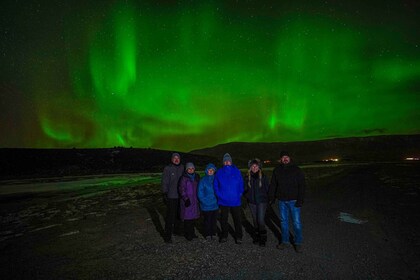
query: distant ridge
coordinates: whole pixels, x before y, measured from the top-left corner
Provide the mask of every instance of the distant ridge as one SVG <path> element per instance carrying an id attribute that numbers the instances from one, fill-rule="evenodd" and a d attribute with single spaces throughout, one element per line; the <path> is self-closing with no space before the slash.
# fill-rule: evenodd
<path id="1" fill-rule="evenodd" d="M 171 151 L 151 149 L 114 147 L 115 148 L 82 149 L 73 148 L 71 149 L 42 149 L 20 148 L 0 148 L 0 179 L 28 178 L 41 177 L 53 177 L 108 174 L 148 172 L 161 172 L 164 166 L 170 163 Z M 199 168 L 203 169 L 208 162 L 215 162 L 214 158 L 206 156 L 193 155 L 180 152 L 181 160 L 184 164 L 189 161 L 193 162 Z"/>
<path id="2" fill-rule="evenodd" d="M 243 164 L 249 159 L 256 157 L 273 162 L 278 160 L 280 152 L 284 150 L 288 151 L 293 156 L 295 160 L 301 163 L 307 163 L 320 161 L 331 158 L 338 158 L 342 161 L 398 161 L 403 160 L 407 157 L 420 156 L 420 134 L 413 135 L 393 135 L 379 136 L 359 137 L 341 138 L 313 141 L 291 142 L 258 143 L 240 142 L 235 142 L 223 144 L 208 148 L 194 150 L 189 153 L 210 156 L 222 159 L 224 153 L 228 152 L 232 155 L 233 160 Z"/>

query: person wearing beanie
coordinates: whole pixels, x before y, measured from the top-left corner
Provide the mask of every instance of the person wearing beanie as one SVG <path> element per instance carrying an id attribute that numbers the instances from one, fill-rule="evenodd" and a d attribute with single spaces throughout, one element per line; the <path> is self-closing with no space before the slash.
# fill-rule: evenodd
<path id="1" fill-rule="evenodd" d="M 280 165 L 276 167 L 273 171 L 269 189 L 269 197 L 272 204 L 276 198 L 278 203 L 280 217 L 281 239 L 281 243 L 276 246 L 279 249 L 283 250 L 290 246 L 289 235 L 289 216 L 291 216 L 293 225 L 294 235 L 294 246 L 297 253 L 302 252 L 302 239 L 303 241 L 302 231 L 301 214 L 300 214 L 304 199 L 304 194 L 306 185 L 305 181 L 305 177 L 301 169 L 292 162 L 289 153 L 285 151 L 281 151 Z"/>
<path id="2" fill-rule="evenodd" d="M 184 173 L 181 177 L 178 186 L 180 198 L 180 214 L 181 218 L 184 222 L 184 234 L 187 240 L 190 241 L 196 237 L 194 228 L 195 220 L 200 217 L 199 205 L 197 195 L 197 188 L 200 180 L 200 176 L 195 171 L 195 167 L 193 163 L 189 162 L 186 165 L 186 169 Z"/>
<path id="3" fill-rule="evenodd" d="M 254 228 L 253 243 L 261 246 L 265 246 L 267 239 L 267 232 L 265 222 L 264 220 L 267 207 L 267 203 L 269 202 L 268 196 L 269 184 L 267 176 L 263 173 L 261 161 L 258 159 L 253 159 L 248 162 L 248 167 L 249 169 L 244 179 L 244 193 L 247 200 L 252 215 Z"/>
<path id="4" fill-rule="evenodd" d="M 230 211 L 234 222 L 236 243 L 241 245 L 242 241 L 241 207 L 241 197 L 243 193 L 243 179 L 240 170 L 232 164 L 232 157 L 227 152 L 223 157 L 223 167 L 217 171 L 214 181 L 214 188 L 215 192 L 221 212 L 220 222 L 222 231 L 219 242 L 223 243 L 227 241 L 229 227 L 228 222 L 228 217 Z"/>
<path id="5" fill-rule="evenodd" d="M 223 157 L 222 163 L 226 162 L 227 161 L 228 161 L 232 164 L 233 163 L 232 158 L 229 153 L 226 153 Z"/>
<path id="6" fill-rule="evenodd" d="M 162 174 L 161 187 L 163 195 L 164 202 L 167 208 L 166 212 L 165 221 L 164 240 L 167 244 L 172 242 L 172 234 L 174 233 L 179 234 L 181 223 L 178 216 L 179 199 L 178 192 L 178 182 L 184 171 L 184 167 L 181 163 L 181 158 L 179 153 L 173 153 L 171 157 L 171 163 L 165 167 Z"/>
<path id="7" fill-rule="evenodd" d="M 216 171 L 217 170 L 214 164 L 211 163 L 206 166 L 205 172 L 205 176 L 200 180 L 198 188 L 198 198 L 200 203 L 200 207 L 204 217 L 204 231 L 206 240 L 215 240 L 217 229 L 216 231 L 217 214 L 219 208 L 214 190 L 213 184 Z"/>

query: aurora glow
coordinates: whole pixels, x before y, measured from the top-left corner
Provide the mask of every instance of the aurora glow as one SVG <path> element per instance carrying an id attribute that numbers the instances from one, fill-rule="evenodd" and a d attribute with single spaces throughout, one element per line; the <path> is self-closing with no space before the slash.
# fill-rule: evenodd
<path id="1" fill-rule="evenodd" d="M 420 133 L 419 86 L 420 73 L 418 3 L 414 1 L 339 1 L 308 1 L 268 1 L 6 1 L 0 14 L 2 18 L 0 129 L 0 147 L 33 147 L 40 148 L 133 146 L 185 151 L 233 141 L 256 142 L 281 142 L 324 139 L 335 137 Z"/>

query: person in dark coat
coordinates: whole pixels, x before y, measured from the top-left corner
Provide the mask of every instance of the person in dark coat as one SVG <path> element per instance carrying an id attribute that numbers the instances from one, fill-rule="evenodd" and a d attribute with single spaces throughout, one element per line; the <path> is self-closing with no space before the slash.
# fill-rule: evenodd
<path id="1" fill-rule="evenodd" d="M 216 195 L 221 211 L 220 223 L 222 232 L 219 242 L 223 243 L 227 241 L 229 227 L 228 222 L 228 216 L 230 211 L 234 222 L 236 243 L 241 245 L 242 241 L 241 207 L 241 197 L 243 193 L 243 179 L 240 170 L 232 164 L 232 158 L 227 152 L 223 157 L 223 167 L 217 171 L 214 183 L 214 187 Z"/>
<path id="2" fill-rule="evenodd" d="M 166 215 L 165 220 L 164 241 L 167 243 L 172 243 L 172 235 L 175 230 L 175 233 L 179 233 L 180 228 L 179 211 L 179 205 L 178 184 L 179 180 L 182 175 L 184 171 L 184 167 L 181 163 L 181 158 L 179 153 L 173 153 L 171 159 L 171 163 L 165 167 L 162 174 L 161 187 L 164 201 L 167 207 Z"/>
<path id="3" fill-rule="evenodd" d="M 197 190 L 200 179 L 200 175 L 195 172 L 195 167 L 193 163 L 190 162 L 186 164 L 186 170 L 180 179 L 179 183 L 180 207 L 180 216 L 184 223 L 184 233 L 187 240 L 191 241 L 192 239 L 197 237 L 194 231 L 194 226 L 195 220 L 199 218 L 200 216 L 199 204 L 197 194 Z"/>
<path id="4" fill-rule="evenodd" d="M 248 162 L 249 169 L 244 179 L 244 184 L 245 196 L 248 202 L 249 207 L 252 215 L 254 228 L 254 233 L 253 240 L 254 244 L 258 244 L 261 246 L 265 246 L 267 239 L 267 232 L 265 222 L 264 220 L 268 202 L 269 202 L 268 194 L 269 188 L 269 184 L 267 176 L 263 173 L 261 161 L 258 159 L 253 159 Z"/>
<path id="5" fill-rule="evenodd" d="M 217 219 L 217 214 L 219 208 L 214 190 L 213 184 L 215 176 L 216 168 L 214 164 L 211 163 L 207 165 L 205 171 L 205 176 L 200 180 L 198 188 L 198 198 L 200 203 L 200 207 L 204 217 L 204 228 L 205 236 L 206 240 L 214 240 L 216 235 Z"/>
<path id="6" fill-rule="evenodd" d="M 270 184 L 269 195 L 271 203 L 277 198 L 279 202 L 279 210 L 281 226 L 281 243 L 277 245 L 277 249 L 284 249 L 290 246 L 289 233 L 289 215 L 291 216 L 293 225 L 294 235 L 294 243 L 296 252 L 302 252 L 302 238 L 301 208 L 304 202 L 305 182 L 305 178 L 301 169 L 292 162 L 288 152 L 282 151 L 280 155 L 281 164 L 274 169 L 273 172 Z"/>

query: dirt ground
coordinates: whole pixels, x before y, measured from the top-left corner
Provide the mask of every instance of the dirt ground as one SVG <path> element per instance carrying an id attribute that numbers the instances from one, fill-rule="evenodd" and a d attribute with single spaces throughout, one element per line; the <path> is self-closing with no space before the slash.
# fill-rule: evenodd
<path id="1" fill-rule="evenodd" d="M 189 242 L 181 236 L 175 236 L 173 244 L 165 244 L 161 236 L 164 225 L 165 207 L 161 201 L 159 177 L 143 184 L 123 185 L 116 188 L 96 187 L 37 192 L 11 193 L 0 195 L 0 249 L 0 279 L 420 279 L 420 207 L 419 198 L 420 164 L 385 163 L 381 164 L 322 166 L 304 168 L 308 185 L 306 197 L 302 212 L 304 243 L 304 252 L 298 255 L 291 247 L 281 252 L 275 248 L 280 235 L 277 205 L 267 212 L 267 224 L 269 232 L 267 247 L 262 247 L 252 244 L 250 212 L 244 203 L 243 210 L 244 244 L 236 245 L 230 235 L 227 243 L 205 240 L 201 233 L 201 219 L 197 223 L 197 232 L 199 238 Z M 0 188 L 5 186 L 0 181 Z"/>

